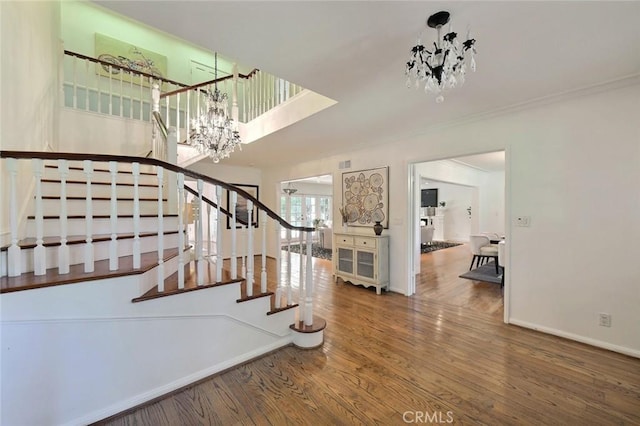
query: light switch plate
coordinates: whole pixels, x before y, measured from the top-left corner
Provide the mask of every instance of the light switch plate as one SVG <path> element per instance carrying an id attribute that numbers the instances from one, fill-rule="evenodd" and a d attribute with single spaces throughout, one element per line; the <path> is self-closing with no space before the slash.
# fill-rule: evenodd
<path id="1" fill-rule="evenodd" d="M 529 227 L 530 225 L 530 217 L 528 216 L 518 216 L 516 219 L 516 226 L 523 227 Z"/>

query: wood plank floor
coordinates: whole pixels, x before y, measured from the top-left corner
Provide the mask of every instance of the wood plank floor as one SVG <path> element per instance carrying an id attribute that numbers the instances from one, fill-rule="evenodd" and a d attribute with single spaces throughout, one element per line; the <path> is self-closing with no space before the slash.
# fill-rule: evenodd
<path id="1" fill-rule="evenodd" d="M 112 425 L 397 425 L 409 423 L 435 423 L 503 425 L 640 425 L 640 360 L 549 335 L 503 324 L 501 292 L 498 285 L 477 283 L 456 277 L 468 269 L 471 256 L 466 245 L 422 255 L 423 272 L 414 297 L 391 293 L 375 294 L 375 290 L 333 281 L 330 261 L 314 259 L 316 291 L 316 314 L 327 320 L 324 346 L 308 351 L 288 347 L 213 377 L 161 400 L 102 423 Z M 297 256 L 292 256 L 293 269 L 297 264 Z"/>

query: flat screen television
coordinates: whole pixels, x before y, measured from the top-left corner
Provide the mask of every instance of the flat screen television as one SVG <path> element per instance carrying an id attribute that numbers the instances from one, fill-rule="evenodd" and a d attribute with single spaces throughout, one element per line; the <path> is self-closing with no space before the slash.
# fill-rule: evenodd
<path id="1" fill-rule="evenodd" d="M 421 189 L 421 207 L 438 207 L 438 189 Z"/>

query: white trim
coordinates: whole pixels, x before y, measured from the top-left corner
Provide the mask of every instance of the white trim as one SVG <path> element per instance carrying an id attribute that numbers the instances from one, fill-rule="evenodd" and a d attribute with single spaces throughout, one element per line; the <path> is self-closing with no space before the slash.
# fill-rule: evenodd
<path id="1" fill-rule="evenodd" d="M 640 358 L 640 351 L 633 349 L 609 343 L 599 340 L 563 331 L 553 328 L 547 327 L 521 320 L 511 318 L 510 323 L 514 325 L 542 332 L 548 334 L 587 344 L 592 346 L 601 348 L 637 358 Z"/>
<path id="2" fill-rule="evenodd" d="M 64 426 L 90 424 L 96 422 L 124 411 L 130 408 L 143 404 L 151 400 L 162 396 L 168 393 L 235 366 L 285 346 L 291 343 L 293 339 L 292 335 L 282 338 L 270 344 L 199 371 L 164 385 L 122 401 L 100 410 L 94 411 L 64 424 Z"/>

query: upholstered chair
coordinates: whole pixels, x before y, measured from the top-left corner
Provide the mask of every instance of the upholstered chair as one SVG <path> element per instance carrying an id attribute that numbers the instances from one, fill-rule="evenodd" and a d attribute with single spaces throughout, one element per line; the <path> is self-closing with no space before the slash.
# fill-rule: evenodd
<path id="1" fill-rule="evenodd" d="M 490 259 L 493 259 L 495 263 L 496 273 L 497 275 L 499 273 L 498 264 L 498 248 L 490 244 L 490 239 L 485 235 L 470 235 L 470 248 L 473 255 L 472 261 L 470 266 L 470 270 L 472 269 L 475 262 L 477 267 L 478 267 L 485 263 Z"/>

